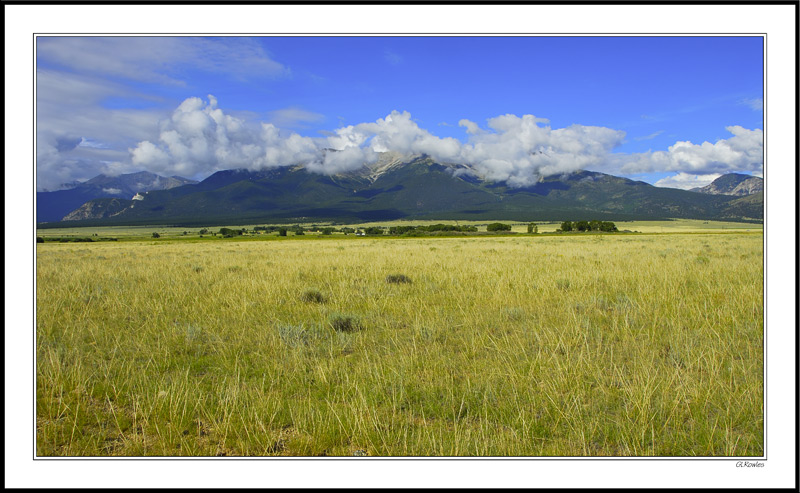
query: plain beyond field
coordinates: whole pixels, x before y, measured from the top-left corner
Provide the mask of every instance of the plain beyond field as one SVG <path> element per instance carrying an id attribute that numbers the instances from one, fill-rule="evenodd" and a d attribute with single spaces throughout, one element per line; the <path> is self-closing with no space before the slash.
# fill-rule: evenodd
<path id="1" fill-rule="evenodd" d="M 202 236 L 206 239 L 214 238 L 210 235 L 224 228 L 239 229 L 244 228 L 250 231 L 259 226 L 271 226 L 291 227 L 296 224 L 307 230 L 313 226 L 342 228 L 363 229 L 369 227 L 381 227 L 387 230 L 393 226 L 408 226 L 429 225 L 438 223 L 467 226 L 476 226 L 481 231 L 485 231 L 488 224 L 498 222 L 511 225 L 511 233 L 527 233 L 528 222 L 500 220 L 494 221 L 416 220 L 411 221 L 397 220 L 391 221 L 346 224 L 334 224 L 323 222 L 300 222 L 289 224 L 267 224 L 263 223 L 248 225 L 210 225 L 202 227 L 164 226 L 159 225 L 145 226 L 103 226 L 37 229 L 37 237 L 48 238 L 71 237 L 97 237 L 116 238 L 120 240 L 143 239 L 152 239 L 152 233 L 157 232 L 162 240 L 173 239 L 187 240 L 199 238 L 201 230 L 206 229 L 210 231 Z M 659 221 L 615 221 L 618 229 L 646 233 L 749 232 L 763 232 L 763 224 L 680 219 Z M 553 233 L 560 227 L 561 222 L 532 222 L 537 225 L 538 233 Z M 307 235 L 315 236 L 315 233 L 306 231 Z"/>

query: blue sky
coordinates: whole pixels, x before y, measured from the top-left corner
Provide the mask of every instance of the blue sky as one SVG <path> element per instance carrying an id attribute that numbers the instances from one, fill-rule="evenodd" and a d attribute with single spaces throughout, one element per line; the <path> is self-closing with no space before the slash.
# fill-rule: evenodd
<path id="1" fill-rule="evenodd" d="M 316 161 L 312 169 L 328 173 L 350 170 L 356 162 L 374 159 L 374 151 L 425 152 L 443 160 L 464 162 L 488 177 L 523 185 L 543 175 L 585 168 L 683 188 L 703 185 L 725 172 L 762 173 L 763 46 L 761 37 L 435 37 L 37 38 L 37 177 L 39 189 L 55 189 L 59 184 L 100 174 L 149 170 L 201 179 L 217 169 L 290 165 L 300 161 Z M 320 156 L 321 148 L 348 149 L 331 162 Z"/>

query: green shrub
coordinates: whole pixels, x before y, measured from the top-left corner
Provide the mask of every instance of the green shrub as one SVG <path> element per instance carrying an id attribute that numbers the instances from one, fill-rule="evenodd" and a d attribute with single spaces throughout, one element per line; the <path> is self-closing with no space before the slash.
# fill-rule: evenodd
<path id="1" fill-rule="evenodd" d="M 402 274 L 391 274 L 387 276 L 386 277 L 386 282 L 391 283 L 410 283 L 412 282 L 410 278 Z"/>
<path id="2" fill-rule="evenodd" d="M 333 329 L 338 332 L 354 332 L 362 329 L 362 328 L 357 319 L 349 316 L 335 315 L 330 318 L 330 324 Z"/>
<path id="3" fill-rule="evenodd" d="M 300 298 L 303 302 L 314 303 L 323 303 L 326 301 L 323 295 L 319 291 L 313 290 L 308 290 L 301 294 Z"/>

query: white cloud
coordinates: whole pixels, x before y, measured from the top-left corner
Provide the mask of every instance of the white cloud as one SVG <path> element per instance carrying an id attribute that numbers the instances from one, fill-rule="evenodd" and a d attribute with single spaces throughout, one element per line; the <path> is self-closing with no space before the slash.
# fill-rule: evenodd
<path id="1" fill-rule="evenodd" d="M 755 111 L 763 111 L 763 98 L 745 98 L 740 100 L 740 104 L 746 105 Z"/>
<path id="2" fill-rule="evenodd" d="M 220 74 L 234 80 L 259 80 L 291 77 L 291 70 L 273 59 L 257 40 L 237 37 L 142 37 L 38 36 L 36 40 L 37 59 L 36 104 L 37 189 L 58 189 L 62 183 L 90 178 L 100 173 L 123 173 L 138 171 L 128 150 L 143 141 L 157 142 L 159 137 L 158 123 L 173 108 L 164 108 L 165 99 L 144 93 L 130 82 L 176 86 L 186 86 L 190 71 Z M 203 140 L 198 137 L 194 141 L 184 143 L 196 154 L 202 151 Z M 185 120 L 174 127 L 203 125 L 201 121 Z M 166 166 L 156 155 L 150 155 L 152 164 Z M 120 104 L 133 104 L 137 107 L 120 108 Z"/>
<path id="3" fill-rule="evenodd" d="M 663 133 L 663 130 L 660 130 L 646 136 L 635 137 L 634 140 L 639 141 L 651 140 Z"/>
<path id="4" fill-rule="evenodd" d="M 420 127 L 408 112 L 395 111 L 376 121 L 340 127 L 322 137 L 306 137 L 282 128 L 273 122 L 257 122 L 250 113 L 234 116 L 218 107 L 216 97 L 209 95 L 206 100 L 195 97 L 187 98 L 169 115 L 157 121 L 155 112 L 103 109 L 95 106 L 81 114 L 79 106 L 49 107 L 46 98 L 39 107 L 50 113 L 37 132 L 37 173 L 40 189 L 101 173 L 118 174 L 145 169 L 155 173 L 201 179 L 217 170 L 237 168 L 258 169 L 303 164 L 312 172 L 333 174 L 354 170 L 377 160 L 381 152 L 389 151 L 403 155 L 427 155 L 439 162 L 467 165 L 477 174 L 487 179 L 519 187 L 533 185 L 542 177 L 584 169 L 622 174 L 661 171 L 671 171 L 679 174 L 659 182 L 659 186 L 693 187 L 713 176 L 732 171 L 762 172 L 763 135 L 760 129 L 749 130 L 739 126 L 726 127 L 733 136 L 713 143 L 677 142 L 667 150 L 635 154 L 621 154 L 612 152 L 625 139 L 625 132 L 609 128 L 574 124 L 564 128 L 551 128 L 549 120 L 531 115 L 501 115 L 487 120 L 486 129 L 464 118 L 458 122 L 466 131 L 466 143 L 451 137 L 441 138 Z M 319 115 L 295 107 L 273 112 L 272 119 L 296 122 L 318 120 Z M 120 134 L 140 137 L 124 146 L 129 152 L 118 151 Z M 67 93 L 86 81 L 68 79 L 66 86 Z M 43 84 L 53 83 L 48 73 L 43 75 Z M 88 98 L 83 89 L 76 92 Z"/>
<path id="5" fill-rule="evenodd" d="M 80 142 L 78 143 L 77 147 L 86 147 L 94 149 L 108 149 L 108 147 L 105 143 L 95 141 L 95 140 L 84 137 L 82 137 Z"/>
<path id="6" fill-rule="evenodd" d="M 175 85 L 185 85 L 180 72 L 187 67 L 210 72 L 225 73 L 236 78 L 261 77 L 281 77 L 291 74 L 288 69 L 270 57 L 256 40 L 236 37 L 214 37 L 210 38 L 188 37 L 59 37 L 39 36 L 37 40 L 37 58 L 56 65 L 89 74 L 121 77 L 133 80 Z"/>
<path id="7" fill-rule="evenodd" d="M 488 120 L 488 125 L 494 132 L 481 131 L 474 123 L 464 120 L 459 123 L 471 134 L 468 142 L 462 149 L 460 162 L 472 166 L 489 180 L 505 181 L 512 186 L 529 186 L 534 184 L 543 176 L 569 172 L 601 164 L 611 150 L 623 141 L 625 132 L 602 127 L 576 125 L 554 130 L 547 124 L 549 120 L 529 115 L 518 116 L 506 114 Z"/>
<path id="8" fill-rule="evenodd" d="M 585 169 L 608 171 L 615 169 L 629 173 L 661 171 L 680 172 L 676 176 L 659 181 L 659 186 L 693 187 L 705 181 L 709 182 L 723 172 L 748 170 L 757 172 L 761 165 L 762 135 L 760 130 L 750 130 L 737 126 L 726 127 L 734 136 L 713 144 L 706 142 L 698 145 L 680 140 L 667 150 L 629 155 L 611 153 L 625 139 L 625 132 L 605 127 L 574 125 L 552 130 L 548 120 L 531 115 L 519 116 L 508 114 L 489 119 L 485 130 L 467 119 L 459 122 L 469 135 L 466 144 L 454 138 L 441 138 L 420 127 L 407 112 L 395 111 L 377 121 L 341 127 L 323 137 L 313 138 L 282 130 L 272 123 L 262 123 L 260 132 L 253 131 L 250 123 L 223 113 L 212 95 L 207 102 L 195 97 L 185 100 L 163 124 L 158 142 L 143 141 L 131 151 L 133 164 L 158 172 L 196 176 L 227 168 L 242 167 L 253 169 L 303 164 L 312 172 L 332 174 L 355 170 L 378 159 L 378 153 L 389 151 L 404 155 L 428 155 L 440 162 L 468 165 L 478 174 L 489 180 L 506 182 L 511 186 L 531 186 L 542 177 Z"/>
<path id="9" fill-rule="evenodd" d="M 666 177 L 654 183 L 655 186 L 688 190 L 694 188 L 706 186 L 722 175 L 720 174 L 711 174 L 699 175 L 680 172 L 672 176 Z"/>
<path id="10" fill-rule="evenodd" d="M 141 96 L 121 85 L 109 82 L 103 82 L 81 75 L 49 69 L 38 69 L 36 83 L 36 109 L 37 189 L 57 189 L 63 183 L 81 179 L 87 179 L 99 174 L 105 165 L 102 161 L 126 161 L 130 164 L 127 148 L 138 141 L 152 137 L 162 114 L 154 109 L 126 109 L 105 107 L 100 103 L 107 98 Z"/>
<path id="11" fill-rule="evenodd" d="M 466 119 L 461 119 L 458 123 L 459 126 L 465 127 L 468 134 L 475 135 L 485 133 L 485 131 L 479 127 L 477 123 L 471 121 Z"/>
<path id="12" fill-rule="evenodd" d="M 131 159 L 134 165 L 157 173 L 162 172 L 190 177 L 209 174 L 219 170 L 245 167 L 254 169 L 294 164 L 316 158 L 317 146 L 312 139 L 295 134 L 283 135 L 276 126 L 264 123 L 259 128 L 243 120 L 224 113 L 217 105 L 217 99 L 209 94 L 207 102 L 197 98 L 189 98 L 182 102 L 169 118 L 160 123 L 161 130 L 156 143 L 146 140 L 130 149 Z"/>
<path id="13" fill-rule="evenodd" d="M 715 143 L 705 142 L 696 145 L 689 141 L 678 141 L 667 150 L 614 157 L 623 173 L 634 173 L 660 171 L 686 172 L 692 174 L 719 174 L 738 171 L 763 172 L 763 133 L 761 129 L 748 130 L 740 126 L 729 126 L 725 128 L 734 136 L 727 139 L 720 139 Z"/>

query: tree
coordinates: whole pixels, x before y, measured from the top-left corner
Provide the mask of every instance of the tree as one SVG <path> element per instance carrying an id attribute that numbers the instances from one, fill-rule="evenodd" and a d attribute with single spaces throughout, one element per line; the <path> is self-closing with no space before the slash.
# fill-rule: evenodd
<path id="1" fill-rule="evenodd" d="M 590 229 L 589 223 L 586 221 L 579 221 L 575 224 L 575 228 L 579 231 L 589 231 Z"/>
<path id="2" fill-rule="evenodd" d="M 243 230 L 236 230 L 228 228 L 222 228 L 219 230 L 219 234 L 223 235 L 223 237 L 228 238 L 243 234 Z"/>
<path id="3" fill-rule="evenodd" d="M 413 226 L 391 226 L 389 229 L 389 234 L 392 235 L 401 235 L 409 232 L 410 231 L 414 230 L 416 228 Z"/>
<path id="4" fill-rule="evenodd" d="M 153 232 L 152 234 L 152 238 L 160 238 L 160 234 L 156 232 Z"/>
<path id="5" fill-rule="evenodd" d="M 600 223 L 600 231 L 607 232 L 617 232 L 618 230 L 616 226 L 613 222 L 604 221 Z"/>
<path id="6" fill-rule="evenodd" d="M 573 230 L 573 226 L 571 222 L 569 221 L 564 221 L 561 225 L 561 230 L 565 232 L 568 232 Z"/>
<path id="7" fill-rule="evenodd" d="M 538 227 L 537 225 L 533 223 L 529 223 L 527 228 L 527 232 L 530 233 L 538 233 Z"/>
<path id="8" fill-rule="evenodd" d="M 282 227 L 278 229 L 279 236 L 287 236 L 287 228 Z"/>
<path id="9" fill-rule="evenodd" d="M 487 225 L 487 231 L 491 232 L 500 231 L 510 231 L 511 229 L 511 225 L 500 223 L 492 223 Z"/>

